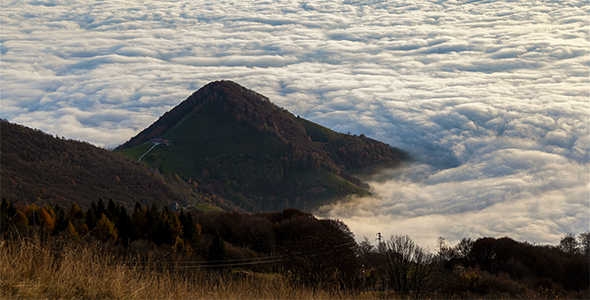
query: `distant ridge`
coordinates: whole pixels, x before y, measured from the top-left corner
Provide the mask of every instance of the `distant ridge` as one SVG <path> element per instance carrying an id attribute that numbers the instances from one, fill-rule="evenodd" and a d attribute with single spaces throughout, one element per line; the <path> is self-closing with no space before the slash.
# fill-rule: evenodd
<path id="1" fill-rule="evenodd" d="M 268 98 L 231 81 L 215 81 L 204 86 L 127 142 L 117 148 L 118 151 L 137 160 L 142 157 L 141 163 L 164 174 L 175 174 L 188 181 L 194 182 L 202 192 L 222 197 L 249 211 L 282 209 L 291 206 L 303 209 L 310 209 L 328 201 L 334 201 L 351 194 L 368 195 L 363 182 L 348 173 L 367 168 L 394 167 L 404 159 L 405 152 L 364 136 L 345 135 L 298 117 L 272 103 Z M 156 139 L 168 140 L 165 146 L 150 143 Z"/>

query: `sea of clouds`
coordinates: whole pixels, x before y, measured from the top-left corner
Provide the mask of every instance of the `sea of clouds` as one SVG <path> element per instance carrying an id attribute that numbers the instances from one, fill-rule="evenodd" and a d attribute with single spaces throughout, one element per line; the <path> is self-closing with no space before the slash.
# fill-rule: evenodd
<path id="1" fill-rule="evenodd" d="M 587 1 L 406 0 L 340 1 L 145 1 L 5 0 L 1 5 L 1 118 L 62 136 L 110 148 L 120 145 L 211 80 L 230 79 L 269 97 L 272 101 L 298 115 L 341 132 L 362 133 L 408 151 L 416 160 L 400 168 L 364 178 L 372 186 L 374 197 L 351 200 L 318 210 L 317 215 L 344 220 L 358 237 L 407 233 L 422 246 L 432 247 L 439 236 L 453 244 L 463 237 L 506 236 L 531 242 L 556 244 L 565 233 L 589 231 L 590 192 L 589 149 L 590 89 L 589 45 L 590 6 Z"/>

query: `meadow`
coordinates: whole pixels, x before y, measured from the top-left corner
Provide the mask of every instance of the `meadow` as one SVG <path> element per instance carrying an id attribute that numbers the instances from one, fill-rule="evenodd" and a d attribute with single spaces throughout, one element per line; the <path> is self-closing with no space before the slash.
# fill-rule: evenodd
<path id="1" fill-rule="evenodd" d="M 250 272 L 212 271 L 204 271 L 200 269 L 188 269 L 177 266 L 163 267 L 159 259 L 144 261 L 130 257 L 123 260 L 106 249 L 106 245 L 98 242 L 82 243 L 72 243 L 68 239 L 52 237 L 44 240 L 39 237 L 23 238 L 17 242 L 3 242 L 0 248 L 0 268 L 1 298 L 6 299 L 196 299 L 349 299 L 353 296 L 334 289 L 304 287 L 293 283 L 289 278 L 276 274 L 263 274 Z"/>

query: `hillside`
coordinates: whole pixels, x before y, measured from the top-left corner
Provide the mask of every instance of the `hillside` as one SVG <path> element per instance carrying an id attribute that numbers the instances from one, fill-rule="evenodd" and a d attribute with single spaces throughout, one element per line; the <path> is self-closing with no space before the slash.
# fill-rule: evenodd
<path id="1" fill-rule="evenodd" d="M 26 204 L 34 203 L 39 206 L 47 204 L 58 204 L 69 208 L 73 202 L 86 209 L 92 201 L 112 199 L 122 204 L 128 209 L 132 209 L 137 201 L 147 206 L 153 202 L 162 205 L 183 201 L 192 195 L 204 210 L 215 209 L 216 204 L 198 196 L 198 192 L 192 191 L 189 185 L 173 178 L 168 180 L 148 170 L 144 167 L 121 155 L 83 142 L 61 139 L 39 131 L 1 120 L 1 197 Z"/>
<path id="2" fill-rule="evenodd" d="M 308 210 L 327 202 L 337 200 L 351 194 L 367 195 L 366 185 L 349 173 L 368 168 L 393 167 L 400 163 L 405 156 L 402 151 L 367 137 L 342 134 L 296 116 L 274 104 L 266 97 L 230 81 L 219 81 L 208 84 L 161 117 L 157 121 L 124 144 L 116 150 L 163 174 L 174 174 L 195 184 L 202 193 L 219 196 L 248 211 L 264 211 L 295 207 Z"/>
<path id="3" fill-rule="evenodd" d="M 136 203 L 166 205 L 176 202 L 182 207 L 204 211 L 228 210 L 233 211 L 270 211 L 293 207 L 309 211 L 327 202 L 340 200 L 351 194 L 368 195 L 367 186 L 349 173 L 369 167 L 388 167 L 397 165 L 404 156 L 402 152 L 383 143 L 361 136 L 345 135 L 295 116 L 273 104 L 265 97 L 231 82 L 223 81 L 209 84 L 196 92 L 149 127 L 113 152 L 82 142 L 62 139 L 23 126 L 1 121 L 2 128 L 1 197 L 26 204 L 58 204 L 67 207 L 76 202 L 84 209 L 93 201 L 114 199 L 130 210 Z"/>
<path id="4" fill-rule="evenodd" d="M 359 244 L 346 224 L 338 220 L 320 219 L 296 209 L 262 213 L 219 212 L 215 213 L 174 212 L 165 207 L 137 205 L 130 214 L 113 201 L 94 203 L 86 211 L 73 204 L 69 209 L 48 206 L 24 205 L 3 200 L 0 204 L 0 294 L 7 299 L 31 298 L 40 299 L 156 298 L 189 299 L 280 298 L 311 299 L 320 292 L 318 299 L 336 299 L 343 297 L 354 299 L 588 299 L 590 232 L 565 235 L 557 246 L 520 242 L 507 237 L 464 238 L 453 247 L 440 238 L 435 253 L 414 243 L 408 235 L 392 235 L 379 245 L 372 245 L 367 237 Z"/>

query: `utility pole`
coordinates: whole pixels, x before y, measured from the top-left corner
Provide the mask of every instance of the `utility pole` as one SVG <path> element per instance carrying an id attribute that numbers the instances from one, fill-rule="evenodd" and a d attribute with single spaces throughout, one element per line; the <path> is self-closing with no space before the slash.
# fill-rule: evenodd
<path id="1" fill-rule="evenodd" d="M 380 255 L 380 257 L 383 255 L 385 255 L 385 247 L 382 241 L 383 239 L 383 237 L 380 232 L 379 233 L 378 231 L 376 240 L 378 240 L 377 250 Z M 388 289 L 388 284 L 387 286 L 386 278 L 384 278 L 383 270 L 380 267 L 379 278 L 380 278 L 383 285 L 382 287 L 383 287 L 386 293 L 387 293 Z"/>
<path id="2" fill-rule="evenodd" d="M 363 275 L 363 292 L 366 292 L 366 277 L 365 270 L 365 266 L 364 264 L 362 265 L 363 269 L 362 271 Z"/>

